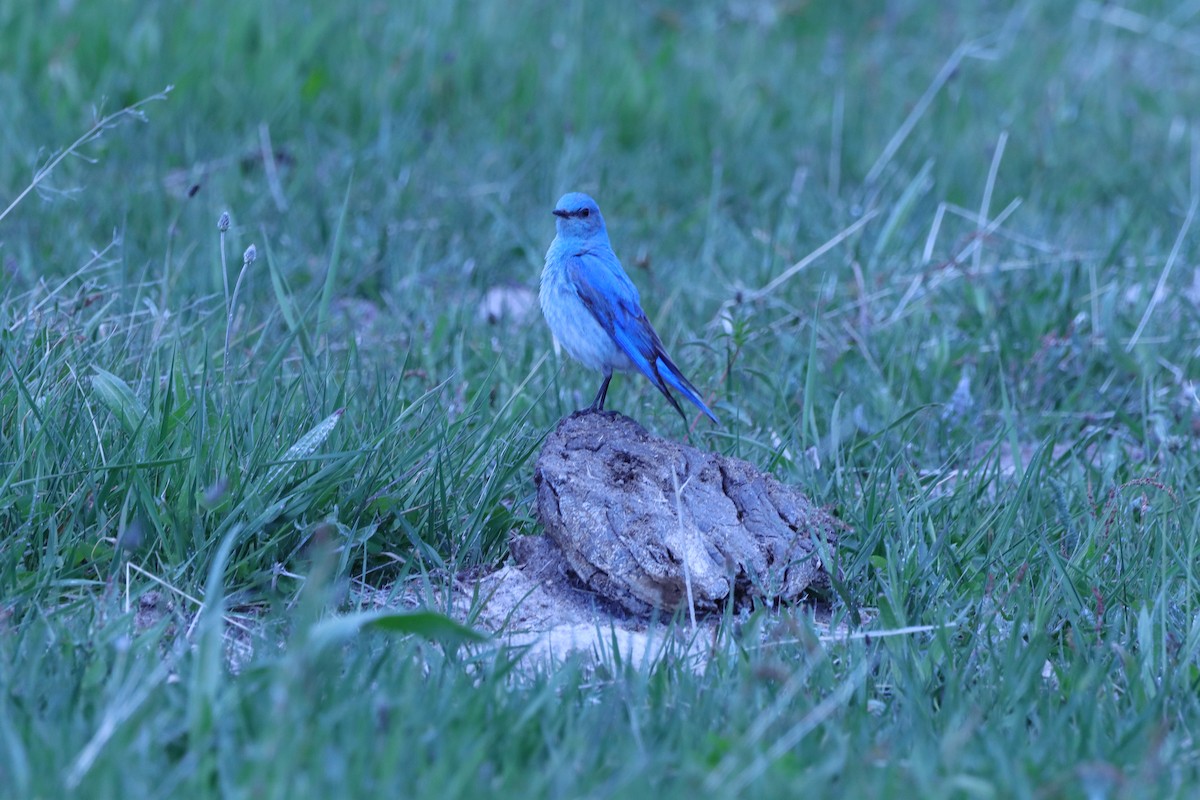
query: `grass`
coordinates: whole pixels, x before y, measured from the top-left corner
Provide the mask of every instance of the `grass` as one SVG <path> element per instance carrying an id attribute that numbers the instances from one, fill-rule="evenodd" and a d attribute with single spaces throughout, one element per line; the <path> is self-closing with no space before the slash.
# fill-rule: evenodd
<path id="1" fill-rule="evenodd" d="M 1200 785 L 1197 323 L 1195 204 L 1200 191 L 1195 8 L 1166 4 L 1019 3 L 1015 8 L 751 3 L 219 4 L 5 4 L 0 15 L 0 387 L 0 782 L 16 796 L 654 796 L 1191 797 Z M 460 647 L 461 632 L 396 617 L 359 625 L 347 587 L 426 585 L 438 608 L 450 577 L 501 564 L 509 535 L 535 534 L 531 468 L 542 435 L 594 391 L 593 377 L 557 362 L 540 318 L 479 313 L 489 288 L 535 289 L 557 194 L 577 187 L 599 197 L 617 247 L 665 341 L 726 423 L 697 429 L 697 443 L 759 463 L 833 508 L 853 527 L 842 539 L 835 616 L 879 629 L 934 625 L 928 633 L 818 645 L 808 622 L 757 614 L 728 629 L 703 670 L 678 657 L 651 664 L 575 659 L 549 670 L 496 643 Z M 674 413 L 644 382 L 618 377 L 609 400 L 664 435 L 684 435 Z M 231 669 L 223 612 L 249 614 L 271 644 Z M 161 584 L 205 600 L 203 614 L 182 598 L 153 624 L 138 624 L 138 599 Z M 66 150 L 99 120 L 165 90 L 169 91 Z"/>

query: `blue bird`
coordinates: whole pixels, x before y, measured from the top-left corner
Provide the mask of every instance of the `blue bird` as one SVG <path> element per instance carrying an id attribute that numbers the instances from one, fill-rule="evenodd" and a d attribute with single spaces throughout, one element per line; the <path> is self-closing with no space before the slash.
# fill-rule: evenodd
<path id="1" fill-rule="evenodd" d="M 668 356 L 660 339 L 641 308 L 639 294 L 613 252 L 602 215 L 595 201 L 585 193 L 571 192 L 560 198 L 554 210 L 557 234 L 547 251 L 540 289 L 540 306 L 553 335 L 572 358 L 589 368 L 603 373 L 603 380 L 589 410 L 602 410 L 613 371 L 640 372 L 663 394 L 686 422 L 686 414 L 668 388 L 674 388 L 717 424 L 717 418 L 701 399 L 698 392 Z"/>

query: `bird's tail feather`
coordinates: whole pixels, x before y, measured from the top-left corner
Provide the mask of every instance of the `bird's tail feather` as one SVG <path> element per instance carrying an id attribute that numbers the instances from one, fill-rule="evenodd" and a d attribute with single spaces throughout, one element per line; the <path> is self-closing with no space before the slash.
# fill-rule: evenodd
<path id="1" fill-rule="evenodd" d="M 699 395 L 698 391 L 666 355 L 660 352 L 657 356 L 655 363 L 656 371 L 663 380 L 682 394 L 715 423 L 719 425 L 719 420 L 703 401 Z M 676 407 L 682 413 L 672 397 L 664 389 L 664 392 Z"/>
<path id="2" fill-rule="evenodd" d="M 644 374 L 668 400 L 686 423 L 686 415 L 678 402 L 670 392 L 668 387 L 673 387 L 718 425 L 720 421 L 701 399 L 698 391 L 683 375 L 666 353 L 657 335 L 643 316 L 639 325 L 628 327 L 615 327 L 610 333 L 614 340 L 638 370 Z"/>

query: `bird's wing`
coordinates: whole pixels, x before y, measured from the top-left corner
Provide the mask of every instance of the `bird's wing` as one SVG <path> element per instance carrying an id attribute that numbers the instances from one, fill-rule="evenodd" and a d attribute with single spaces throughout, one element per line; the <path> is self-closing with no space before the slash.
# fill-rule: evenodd
<path id="1" fill-rule="evenodd" d="M 683 417 L 683 412 L 667 386 L 676 388 L 715 422 L 716 417 L 700 398 L 698 392 L 669 358 L 661 341 L 641 308 L 638 292 L 611 251 L 582 251 L 571 256 L 567 263 L 567 271 L 571 284 L 587 309 L 641 373 L 657 387 Z"/>
<path id="2" fill-rule="evenodd" d="M 611 252 L 586 250 L 573 255 L 568 259 L 567 270 L 570 283 L 593 317 L 642 372 L 655 383 L 661 382 L 650 369 L 657 350 L 661 350 L 661 343 L 642 310 L 638 292 Z"/>

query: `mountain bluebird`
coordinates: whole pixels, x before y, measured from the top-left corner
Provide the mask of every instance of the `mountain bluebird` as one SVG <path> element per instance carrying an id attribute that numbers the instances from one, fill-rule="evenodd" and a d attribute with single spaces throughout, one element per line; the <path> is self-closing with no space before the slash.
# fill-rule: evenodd
<path id="1" fill-rule="evenodd" d="M 553 335 L 570 356 L 588 368 L 602 372 L 604 378 L 589 410 L 602 410 L 613 371 L 641 371 L 686 421 L 686 416 L 668 386 L 680 392 L 715 423 L 719 420 L 701 399 L 698 392 L 668 356 L 661 341 L 641 308 L 639 293 L 623 269 L 610 244 L 604 221 L 596 202 L 586 194 L 572 192 L 563 196 L 554 208 L 557 235 L 547 251 L 540 289 L 540 306 Z"/>

